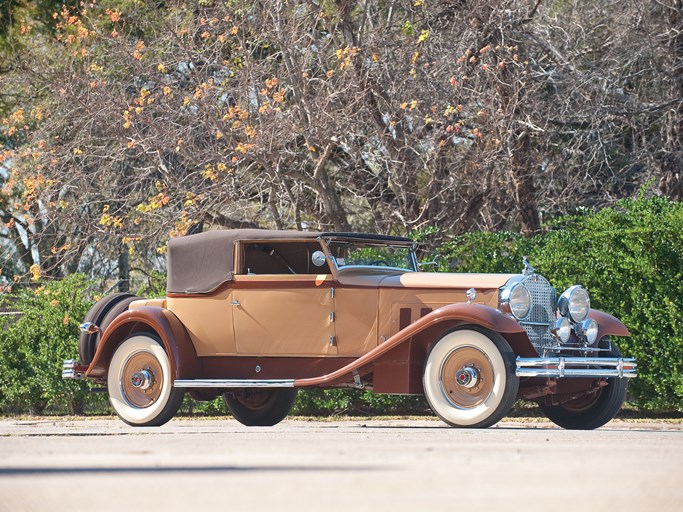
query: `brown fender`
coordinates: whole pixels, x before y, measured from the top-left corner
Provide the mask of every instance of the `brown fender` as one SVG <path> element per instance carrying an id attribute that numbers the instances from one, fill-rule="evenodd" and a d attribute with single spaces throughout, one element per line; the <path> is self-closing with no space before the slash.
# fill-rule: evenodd
<path id="1" fill-rule="evenodd" d="M 414 392 L 409 382 L 410 367 L 419 365 L 421 374 L 424 355 L 428 349 L 427 345 L 438 340 L 443 333 L 460 325 L 477 325 L 502 334 L 507 338 L 514 339 L 520 343 L 524 343 L 523 333 L 529 348 L 533 349 L 522 326 L 514 320 L 494 308 L 478 304 L 452 304 L 435 310 L 419 319 L 355 361 L 329 374 L 313 378 L 297 379 L 294 383 L 294 387 L 308 387 L 327 386 L 334 383 L 348 381 L 353 372 L 367 373 L 368 367 L 375 365 L 375 388 L 377 388 L 379 366 L 385 364 L 400 372 L 405 374 L 402 379 L 397 375 L 392 376 L 399 379 L 392 390 L 379 392 Z M 416 347 L 411 347 L 412 343 L 406 343 L 414 339 Z"/>
<path id="2" fill-rule="evenodd" d="M 613 316 L 598 310 L 591 309 L 588 316 L 597 322 L 599 331 L 598 332 L 598 340 L 605 336 L 631 336 L 626 326 L 619 320 Z"/>
<path id="3" fill-rule="evenodd" d="M 121 342 L 131 335 L 139 332 L 156 334 L 160 339 L 170 360 L 171 373 L 174 379 L 188 379 L 200 377 L 200 366 L 195 349 L 185 328 L 176 316 L 169 310 L 152 306 L 144 306 L 127 311 L 115 318 L 105 331 L 96 353 L 86 373 L 86 377 L 103 378 L 107 375 L 108 367 L 114 352 Z"/>

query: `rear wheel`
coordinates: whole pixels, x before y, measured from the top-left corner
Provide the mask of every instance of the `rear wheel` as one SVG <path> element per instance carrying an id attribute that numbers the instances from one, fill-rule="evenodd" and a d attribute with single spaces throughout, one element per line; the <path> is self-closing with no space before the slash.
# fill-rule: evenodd
<path id="1" fill-rule="evenodd" d="M 514 353 L 506 340 L 496 333 L 473 327 L 451 332 L 439 340 L 429 353 L 425 366 L 423 384 L 426 397 L 433 411 L 444 421 L 454 427 L 484 428 L 495 424 L 507 414 L 515 402 L 520 381 L 515 375 Z"/>
<path id="2" fill-rule="evenodd" d="M 109 367 L 107 380 L 110 402 L 119 417 L 125 422 L 134 426 L 159 426 L 170 420 L 178 410 L 183 400 L 184 391 L 173 387 L 168 356 L 157 339 L 146 333 L 132 335 L 115 350 Z"/>
<path id="3" fill-rule="evenodd" d="M 248 426 L 272 426 L 283 420 L 290 411 L 296 401 L 297 390 L 293 388 L 276 388 L 274 389 L 246 389 L 238 391 L 224 393 L 223 398 L 226 405 L 233 416 L 241 423 Z"/>
<path id="4" fill-rule="evenodd" d="M 565 429 L 580 430 L 590 430 L 598 428 L 609 422 L 621 410 L 627 394 L 628 380 L 624 378 L 613 377 L 607 379 L 607 386 L 599 388 L 594 392 L 567 402 L 554 406 L 540 404 L 541 409 L 552 422 Z M 613 345 L 612 350 L 608 352 L 603 352 L 604 357 L 621 357 L 620 351 Z"/>

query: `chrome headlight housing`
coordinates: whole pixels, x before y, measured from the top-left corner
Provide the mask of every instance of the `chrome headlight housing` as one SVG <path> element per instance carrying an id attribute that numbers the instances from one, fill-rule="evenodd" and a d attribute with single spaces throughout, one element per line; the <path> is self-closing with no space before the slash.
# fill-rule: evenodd
<path id="1" fill-rule="evenodd" d="M 571 336 L 572 329 L 571 324 L 568 318 L 562 316 L 557 318 L 552 328 L 551 327 L 551 332 L 563 343 L 568 342 Z"/>
<path id="2" fill-rule="evenodd" d="M 531 295 L 527 288 L 520 282 L 516 282 L 505 287 L 501 292 L 500 298 L 501 304 L 501 308 L 504 312 L 512 314 L 516 319 L 521 320 L 528 316 L 531 306 Z"/>
<path id="3" fill-rule="evenodd" d="M 593 344 L 597 340 L 599 327 L 597 323 L 593 318 L 588 318 L 583 321 L 575 325 L 575 331 L 578 337 L 584 337 L 589 344 Z"/>
<path id="4" fill-rule="evenodd" d="M 583 321 L 587 318 L 590 311 L 590 300 L 587 292 L 581 285 L 575 285 L 563 292 L 558 301 L 558 308 L 561 315 L 565 317 L 569 317 L 573 322 L 578 323 Z"/>

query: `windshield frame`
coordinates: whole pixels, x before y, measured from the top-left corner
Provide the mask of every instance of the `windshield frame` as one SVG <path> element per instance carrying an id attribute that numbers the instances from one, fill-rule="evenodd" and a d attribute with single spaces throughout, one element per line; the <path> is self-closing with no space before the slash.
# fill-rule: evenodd
<path id="1" fill-rule="evenodd" d="M 343 273 L 349 271 L 357 271 L 361 270 L 373 273 L 397 273 L 418 272 L 418 267 L 417 258 L 415 252 L 418 244 L 409 239 L 405 239 L 396 237 L 374 237 L 367 235 L 355 237 L 353 236 L 336 236 L 327 234 L 320 237 L 319 239 L 328 259 L 329 265 L 334 274 Z M 365 265 L 339 265 L 331 247 L 334 244 L 341 244 L 383 247 L 393 247 L 408 250 L 410 268 L 387 266 Z"/>

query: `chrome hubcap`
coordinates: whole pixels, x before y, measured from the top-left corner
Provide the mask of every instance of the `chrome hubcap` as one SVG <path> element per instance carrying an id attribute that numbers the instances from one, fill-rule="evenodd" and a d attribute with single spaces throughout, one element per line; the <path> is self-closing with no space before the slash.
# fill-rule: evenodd
<path id="1" fill-rule="evenodd" d="M 134 373 L 131 378 L 131 383 L 133 387 L 138 388 L 144 390 L 148 389 L 152 384 L 152 374 L 146 370 L 142 370 Z"/>
<path id="2" fill-rule="evenodd" d="M 479 375 L 475 368 L 468 366 L 466 366 L 459 369 L 456 373 L 456 383 L 461 386 L 465 388 L 470 389 L 476 387 L 479 382 Z"/>

